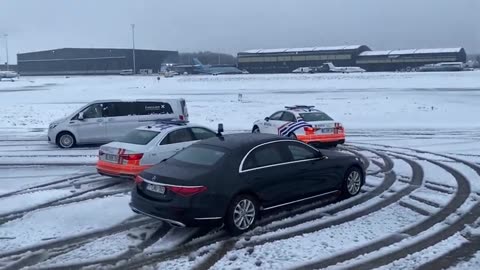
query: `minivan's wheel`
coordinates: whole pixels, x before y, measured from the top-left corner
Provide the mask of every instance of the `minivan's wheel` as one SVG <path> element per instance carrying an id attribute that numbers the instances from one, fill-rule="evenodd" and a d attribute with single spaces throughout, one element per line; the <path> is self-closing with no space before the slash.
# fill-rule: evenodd
<path id="1" fill-rule="evenodd" d="M 342 195 L 347 198 L 350 197 L 357 195 L 360 191 L 362 184 L 363 174 L 361 170 L 357 167 L 352 167 L 347 170 L 347 171 L 345 175 L 342 190 Z"/>
<path id="2" fill-rule="evenodd" d="M 75 137 L 69 132 L 61 132 L 57 137 L 57 138 L 56 142 L 59 147 L 64 148 L 72 148 L 76 143 Z"/>
<path id="3" fill-rule="evenodd" d="M 228 208 L 225 220 L 226 229 L 233 235 L 238 235 L 243 233 L 249 230 L 254 227 L 257 219 L 259 215 L 259 209 L 257 200 L 251 196 L 242 194 L 235 197 Z"/>
<path id="4" fill-rule="evenodd" d="M 254 126 L 252 130 L 252 133 L 260 133 L 260 128 L 259 130 L 258 126 Z"/>

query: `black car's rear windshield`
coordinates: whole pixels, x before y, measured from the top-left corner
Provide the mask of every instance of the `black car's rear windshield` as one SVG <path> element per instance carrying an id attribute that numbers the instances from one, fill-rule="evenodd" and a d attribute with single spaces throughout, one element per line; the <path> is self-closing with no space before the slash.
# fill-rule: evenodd
<path id="1" fill-rule="evenodd" d="M 225 154 L 225 152 L 220 150 L 221 149 L 216 149 L 198 146 L 191 146 L 178 153 L 172 157 L 172 159 L 178 161 L 191 164 L 205 166 L 212 166 L 216 164 Z"/>
<path id="2" fill-rule="evenodd" d="M 333 119 L 329 116 L 326 114 L 322 112 L 312 112 L 308 113 L 302 113 L 298 114 L 303 118 L 303 120 L 307 122 L 312 121 L 332 121 Z"/>
<path id="3" fill-rule="evenodd" d="M 148 144 L 149 142 L 159 134 L 159 132 L 146 130 L 133 130 L 121 139 L 119 141 L 121 142 L 133 144 L 144 145 Z"/>

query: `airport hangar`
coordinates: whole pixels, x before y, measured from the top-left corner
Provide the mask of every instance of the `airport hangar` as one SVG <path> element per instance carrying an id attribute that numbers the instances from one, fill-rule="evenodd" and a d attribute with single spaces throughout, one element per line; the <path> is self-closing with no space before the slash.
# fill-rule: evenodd
<path id="1" fill-rule="evenodd" d="M 270 49 L 258 49 L 245 51 L 237 53 L 238 65 L 239 69 L 246 70 L 250 73 L 290 73 L 295 69 L 301 67 L 311 67 L 320 66 L 327 62 L 331 62 L 336 66 L 358 66 L 363 68 L 368 71 L 394 71 L 409 68 L 413 68 L 427 64 L 433 64 L 443 62 L 466 62 L 466 51 L 462 48 L 426 49 L 396 50 L 384 51 L 372 51 L 367 45 L 353 45 L 351 46 L 321 47 Z"/>
<path id="2" fill-rule="evenodd" d="M 122 70 L 133 69 L 133 49 L 127 49 L 68 48 L 58 49 L 17 54 L 18 71 L 22 75 L 97 75 L 120 74 Z M 156 50 L 145 50 L 135 49 L 135 64 L 137 73 L 142 69 L 149 69 L 155 72 L 160 71 L 162 63 L 178 61 L 178 51 Z"/>

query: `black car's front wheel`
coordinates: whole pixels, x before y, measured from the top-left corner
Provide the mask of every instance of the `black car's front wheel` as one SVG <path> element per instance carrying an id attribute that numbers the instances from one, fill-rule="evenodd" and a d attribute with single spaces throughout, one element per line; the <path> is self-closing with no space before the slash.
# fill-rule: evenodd
<path id="1" fill-rule="evenodd" d="M 363 177 L 361 169 L 357 167 L 351 167 L 346 172 L 343 184 L 342 192 L 344 197 L 351 197 L 357 195 L 360 191 L 362 185 Z"/>
<path id="2" fill-rule="evenodd" d="M 228 208 L 225 220 L 226 229 L 233 235 L 238 235 L 243 233 L 249 230 L 254 227 L 258 217 L 259 209 L 257 200 L 251 196 L 246 194 L 242 194 L 235 197 Z"/>

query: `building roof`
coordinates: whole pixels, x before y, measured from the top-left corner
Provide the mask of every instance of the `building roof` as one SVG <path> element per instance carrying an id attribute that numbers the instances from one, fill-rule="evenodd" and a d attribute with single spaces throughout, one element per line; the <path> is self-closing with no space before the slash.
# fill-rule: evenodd
<path id="1" fill-rule="evenodd" d="M 399 50 L 395 50 L 373 51 L 367 51 L 363 52 L 358 56 L 378 56 L 399 55 L 420 54 L 428 54 L 449 53 L 459 53 L 459 52 L 464 49 L 460 47 L 458 48 L 446 48 L 424 49 L 415 49 Z"/>
<path id="2" fill-rule="evenodd" d="M 355 50 L 360 49 L 360 48 L 365 45 L 349 45 L 345 46 L 341 46 L 319 47 L 314 47 L 292 48 L 288 48 L 266 49 L 254 49 L 241 52 L 238 53 L 240 54 L 260 54 L 281 53 L 285 53 L 306 52 L 329 51 L 351 50 Z"/>

